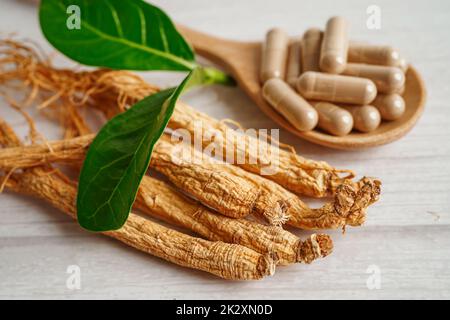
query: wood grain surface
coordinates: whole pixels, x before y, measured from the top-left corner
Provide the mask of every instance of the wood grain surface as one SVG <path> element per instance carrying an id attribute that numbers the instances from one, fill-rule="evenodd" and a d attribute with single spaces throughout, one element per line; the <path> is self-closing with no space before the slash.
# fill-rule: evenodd
<path id="1" fill-rule="evenodd" d="M 331 233 L 335 242 L 335 250 L 332 255 L 311 265 L 298 265 L 278 268 L 274 276 L 257 282 L 232 282 L 219 279 L 202 272 L 185 269 L 128 248 L 113 240 L 83 231 L 73 221 L 40 201 L 6 192 L 0 195 L 0 299 L 28 298 L 33 299 L 133 298 L 176 299 L 249 299 L 372 298 L 377 299 L 400 298 L 450 298 L 450 107 L 448 102 L 450 78 L 450 44 L 447 33 L 450 26 L 450 2 L 437 0 L 421 1 L 323 1 L 280 0 L 276 1 L 238 0 L 219 1 L 197 0 L 152 1 L 162 7 L 179 23 L 226 38 L 249 41 L 262 39 L 266 30 L 274 26 L 284 27 L 292 36 L 301 34 L 310 26 L 322 27 L 331 15 L 343 15 L 351 21 L 351 39 L 395 45 L 411 61 L 424 78 L 428 93 L 425 113 L 416 126 L 407 136 L 389 145 L 358 152 L 332 150 L 303 141 L 284 130 L 280 130 L 281 141 L 294 145 L 299 153 L 307 157 L 325 160 L 338 167 L 354 169 L 360 175 L 376 176 L 384 182 L 381 201 L 370 209 L 367 224 L 360 228 L 349 228 L 344 236 L 336 231 Z M 249 128 L 277 128 L 239 88 L 214 87 L 196 89 L 182 98 L 198 109 L 218 118 L 233 118 Z M 15 32 L 19 38 L 31 38 L 50 52 L 50 47 L 39 31 L 36 7 L 28 1 L 2 0 L 0 6 L 0 31 L 3 35 Z M 0 116 L 8 120 L 22 135 L 26 134 L 26 123 L 0 99 Z M 370 30 L 366 28 L 367 6 L 377 4 L 383 13 L 381 30 Z M 163 86 L 178 83 L 182 74 L 154 72 L 143 74 L 148 80 Z M 67 267 L 75 264 L 81 269 L 81 289 L 67 289 Z M 42 116 L 36 115 L 39 130 L 51 138 L 57 138 L 61 132 Z M 374 267 L 380 271 L 380 289 L 369 289 L 367 282 Z M 58 65 L 74 66 L 72 62 L 57 56 Z"/>

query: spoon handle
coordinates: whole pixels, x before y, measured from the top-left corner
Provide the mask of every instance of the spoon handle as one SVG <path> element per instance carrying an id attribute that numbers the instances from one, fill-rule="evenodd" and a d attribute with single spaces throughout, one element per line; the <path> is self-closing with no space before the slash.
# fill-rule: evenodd
<path id="1" fill-rule="evenodd" d="M 251 43 L 235 41 L 221 38 L 209 35 L 178 24 L 177 27 L 178 31 L 182 34 L 193 47 L 195 49 L 196 53 L 204 57 L 214 63 L 228 70 L 234 70 L 239 63 L 241 55 L 245 54 L 249 46 L 255 45 Z"/>

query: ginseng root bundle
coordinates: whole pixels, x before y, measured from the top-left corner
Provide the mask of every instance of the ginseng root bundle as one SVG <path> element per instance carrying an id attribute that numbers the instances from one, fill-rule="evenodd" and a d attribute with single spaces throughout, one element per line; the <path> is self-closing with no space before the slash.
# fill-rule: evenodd
<path id="1" fill-rule="evenodd" d="M 353 171 L 336 169 L 325 162 L 306 159 L 296 154 L 292 148 L 279 143 L 271 143 L 231 128 L 224 121 L 216 120 L 179 101 L 168 126 L 173 132 L 181 129 L 193 135 L 200 134 L 202 148 L 215 143 L 218 158 L 204 154 L 190 143 L 176 141 L 167 133 L 161 137 L 154 149 L 150 165 L 151 169 L 160 172 L 167 181 L 144 175 L 132 210 L 145 215 L 131 214 L 122 229 L 103 233 L 135 248 L 185 267 L 202 270 L 226 279 L 260 279 L 275 272 L 275 266 L 296 263 L 310 263 L 331 253 L 333 246 L 331 238 L 325 234 L 317 233 L 303 239 L 284 229 L 283 225 L 312 230 L 342 228 L 346 226 L 360 226 L 365 220 L 367 207 L 378 200 L 381 184 L 377 179 L 367 178 L 355 181 Z M 2 188 L 43 199 L 76 219 L 76 185 L 52 164 L 67 166 L 76 171 L 80 169 L 90 145 L 95 135 L 89 125 L 90 111 L 100 113 L 107 120 L 159 89 L 130 72 L 105 70 L 83 71 L 56 68 L 44 57 L 27 45 L 4 39 L 0 44 L 0 84 L 5 100 L 25 116 L 30 125 L 31 144 L 24 146 L 4 119 L 0 121 L 0 179 Z M 35 104 L 46 115 L 59 122 L 64 129 L 62 140 L 48 141 L 38 134 L 25 108 Z M 325 198 L 323 207 L 311 208 L 301 199 L 302 195 Z M 21 102 L 11 99 L 7 90 L 20 91 L 25 97 Z M 233 156 L 248 161 L 230 162 L 223 160 L 230 149 Z M 263 171 L 276 162 L 276 170 L 266 176 Z M 178 230 L 159 224 L 158 219 L 175 226 Z M 250 146 L 262 144 L 263 154 Z M 197 132 L 196 122 L 201 124 L 201 132 Z M 180 153 L 192 155 L 188 161 Z"/>

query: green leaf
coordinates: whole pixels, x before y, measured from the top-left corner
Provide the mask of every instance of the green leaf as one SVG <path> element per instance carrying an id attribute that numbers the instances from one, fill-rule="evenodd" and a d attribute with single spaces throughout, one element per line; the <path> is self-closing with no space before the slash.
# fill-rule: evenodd
<path id="1" fill-rule="evenodd" d="M 191 70 L 196 67 L 193 50 L 179 33 L 170 19 L 162 10 L 141 0 L 41 0 L 39 15 L 41 28 L 45 36 L 52 45 L 67 56 L 85 65 L 99 66 L 117 69 L 142 70 Z M 68 9 L 72 4 L 80 8 L 80 29 L 67 27 L 68 19 L 73 19 L 75 13 Z"/>
<path id="2" fill-rule="evenodd" d="M 147 97 L 137 103 L 124 113 L 118 115 L 109 121 L 100 131 L 90 146 L 80 174 L 77 201 L 77 208 L 78 222 L 82 227 L 91 231 L 105 231 L 118 229 L 126 222 L 137 192 L 140 182 L 148 167 L 153 147 L 163 132 L 173 112 L 177 99 L 183 90 L 199 83 L 199 69 L 194 69 L 178 87 L 165 90 Z"/>

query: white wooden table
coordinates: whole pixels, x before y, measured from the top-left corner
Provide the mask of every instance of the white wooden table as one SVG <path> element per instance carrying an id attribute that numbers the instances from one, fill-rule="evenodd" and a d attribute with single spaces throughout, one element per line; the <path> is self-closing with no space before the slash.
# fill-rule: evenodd
<path id="1" fill-rule="evenodd" d="M 428 99 L 425 114 L 416 127 L 405 138 L 389 145 L 361 152 L 344 152 L 324 148 L 305 142 L 282 130 L 281 141 L 293 144 L 301 154 L 311 158 L 325 160 L 338 167 L 352 168 L 362 175 L 378 176 L 383 182 L 383 194 L 380 202 L 370 209 L 368 221 L 364 227 L 351 229 L 344 235 L 334 231 L 335 250 L 332 255 L 311 265 L 296 265 L 278 269 L 273 277 L 254 282 L 232 282 L 222 280 L 201 272 L 182 268 L 131 249 L 111 239 L 82 231 L 72 220 L 40 201 L 8 193 L 0 194 L 0 298 L 70 298 L 154 298 L 158 299 L 207 298 L 303 299 L 316 298 L 450 298 L 450 107 L 448 103 L 450 76 L 450 44 L 447 36 L 450 25 L 450 2 L 441 0 L 415 1 L 376 0 L 382 11 L 382 30 L 368 30 L 366 26 L 366 9 L 373 1 L 321 1 L 279 0 L 275 1 L 241 0 L 216 1 L 204 0 L 154 1 L 169 13 L 177 22 L 224 37 L 246 40 L 261 39 L 270 26 L 284 27 L 293 35 L 302 34 L 307 27 L 315 26 L 322 27 L 329 16 L 338 14 L 347 17 L 352 23 L 352 38 L 396 45 L 422 73 L 427 85 Z M 183 99 L 200 110 L 219 118 L 232 118 L 251 128 L 277 128 L 276 124 L 263 115 L 239 88 L 209 87 L 187 94 Z M 26 1 L 2 0 L 0 4 L 0 32 L 16 32 L 22 37 L 32 38 L 46 48 L 51 48 L 40 34 L 35 7 Z M 66 287 L 67 267 L 75 264 L 81 269 L 81 289 L 72 291 Z M 0 114 L 23 133 L 27 130 L 25 123 L 1 101 Z M 181 78 L 179 74 L 153 73 L 146 78 L 163 86 L 175 83 Z M 371 289 L 367 285 L 371 265 L 380 270 L 380 289 Z M 59 131 L 40 117 L 39 129 L 51 138 L 56 138 Z"/>

